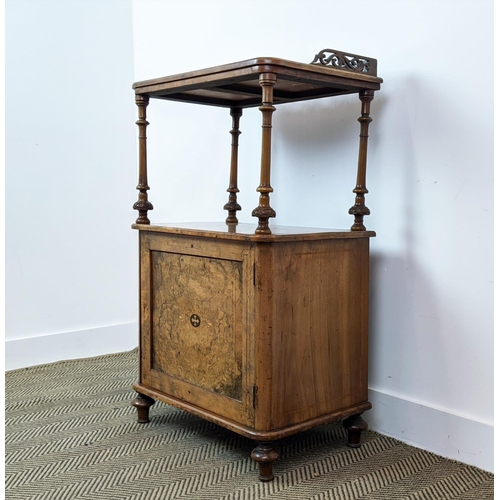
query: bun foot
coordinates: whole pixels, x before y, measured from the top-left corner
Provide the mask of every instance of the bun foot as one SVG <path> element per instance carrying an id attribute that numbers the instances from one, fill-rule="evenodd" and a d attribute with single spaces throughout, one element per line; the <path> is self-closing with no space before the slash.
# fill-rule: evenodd
<path id="1" fill-rule="evenodd" d="M 361 446 L 360 439 L 362 431 L 366 430 L 368 427 L 367 423 L 362 419 L 361 414 L 357 414 L 349 417 L 345 419 L 342 423 L 343 427 L 347 429 L 348 435 L 347 446 L 354 448 L 357 448 Z"/>
<path id="2" fill-rule="evenodd" d="M 131 401 L 131 405 L 137 409 L 138 415 L 138 423 L 147 423 L 150 421 L 149 416 L 149 409 L 155 402 L 155 400 L 148 396 L 138 393 L 137 392 L 137 397 Z"/>
<path id="3" fill-rule="evenodd" d="M 259 479 L 264 482 L 272 481 L 274 477 L 272 469 L 272 463 L 279 458 L 279 452 L 272 447 L 272 442 L 257 442 L 258 446 L 251 452 L 251 458 L 259 464 Z"/>

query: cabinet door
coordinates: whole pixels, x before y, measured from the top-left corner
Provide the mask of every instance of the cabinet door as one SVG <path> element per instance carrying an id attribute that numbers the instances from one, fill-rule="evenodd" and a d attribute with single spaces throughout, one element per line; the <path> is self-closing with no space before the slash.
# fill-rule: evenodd
<path id="1" fill-rule="evenodd" d="M 152 234 L 141 232 L 141 383 L 169 395 L 245 425 L 253 425 L 253 387 L 252 358 L 248 310 L 252 291 L 248 285 L 253 269 L 250 250 L 247 245 L 187 236 L 163 234 Z"/>

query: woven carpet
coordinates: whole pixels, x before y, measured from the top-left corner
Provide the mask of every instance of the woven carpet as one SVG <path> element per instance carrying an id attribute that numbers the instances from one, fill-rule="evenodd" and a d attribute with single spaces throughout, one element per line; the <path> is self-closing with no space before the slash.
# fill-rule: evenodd
<path id="1" fill-rule="evenodd" d="M 6 498 L 27 500 L 80 499 L 158 500 L 173 499 L 305 499 L 316 500 L 339 499 L 412 499 L 493 499 L 493 475 L 486 472 L 407 445 L 371 431 L 363 433 L 361 449 L 352 449 L 345 446 L 345 430 L 338 424 L 326 425 L 277 442 L 282 457 L 274 464 L 275 480 L 267 484 L 257 479 L 257 466 L 249 456 L 254 442 L 177 409 L 157 402 L 151 409 L 151 423 L 136 424 L 136 410 L 129 404 L 134 395 L 131 386 L 137 374 L 137 351 L 82 360 L 68 361 L 6 372 Z"/>

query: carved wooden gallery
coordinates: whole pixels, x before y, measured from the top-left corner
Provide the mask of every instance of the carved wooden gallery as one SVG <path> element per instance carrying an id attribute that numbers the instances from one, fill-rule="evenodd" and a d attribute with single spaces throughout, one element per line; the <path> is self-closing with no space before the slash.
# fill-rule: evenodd
<path id="1" fill-rule="evenodd" d="M 149 407 L 157 400 L 168 403 L 258 442 L 250 456 L 259 464 L 259 478 L 264 482 L 273 479 L 272 464 L 278 457 L 273 441 L 341 418 L 348 434 L 347 446 L 359 446 L 361 432 L 367 427 L 360 414 L 371 408 L 367 392 L 369 239 L 376 234 L 364 227 L 364 217 L 370 213 L 365 204 L 367 151 L 370 104 L 383 79 L 377 77 L 376 59 L 324 49 L 308 64 L 273 58 L 259 58 L 133 84 L 139 116 L 139 197 L 134 206 L 139 215 L 133 228 L 139 230 L 140 250 L 140 354 L 139 379 L 133 386 L 138 396 L 131 402 L 138 409 L 138 422 L 149 422 Z M 348 212 L 354 216 L 352 228 L 340 230 L 269 226 L 269 219 L 277 216 L 271 205 L 271 143 L 272 117 L 278 104 L 357 93 L 361 102 L 359 154 L 354 204 Z M 229 197 L 224 207 L 228 214 L 224 222 L 198 224 L 151 224 L 147 213 L 154 208 L 148 199 L 146 139 L 146 109 L 150 99 L 162 99 L 228 108 L 232 123 L 230 152 Z M 257 225 L 238 223 L 238 141 L 243 108 L 258 107 L 262 114 L 262 146 L 259 193 L 252 215 L 258 219 Z"/>

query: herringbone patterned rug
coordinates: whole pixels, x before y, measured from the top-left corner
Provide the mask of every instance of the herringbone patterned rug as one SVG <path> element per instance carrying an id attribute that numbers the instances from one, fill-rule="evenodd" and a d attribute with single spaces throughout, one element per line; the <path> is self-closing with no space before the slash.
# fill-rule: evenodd
<path id="1" fill-rule="evenodd" d="M 129 405 L 134 394 L 130 387 L 137 373 L 137 351 L 89 359 L 63 362 L 8 372 L 6 378 L 6 498 L 27 500 L 80 499 L 161 500 L 183 498 L 196 499 L 308 499 L 312 500 L 343 499 L 412 499 L 493 499 L 493 475 L 412 447 L 370 431 L 363 433 L 363 445 L 359 450 L 345 447 L 345 430 L 337 424 L 323 426 L 278 442 L 282 458 L 275 463 L 275 481 L 262 484 L 257 478 L 257 466 L 248 455 L 254 446 L 253 442 L 189 414 L 160 403 L 152 407 L 150 424 L 136 424 L 136 410 Z"/>

